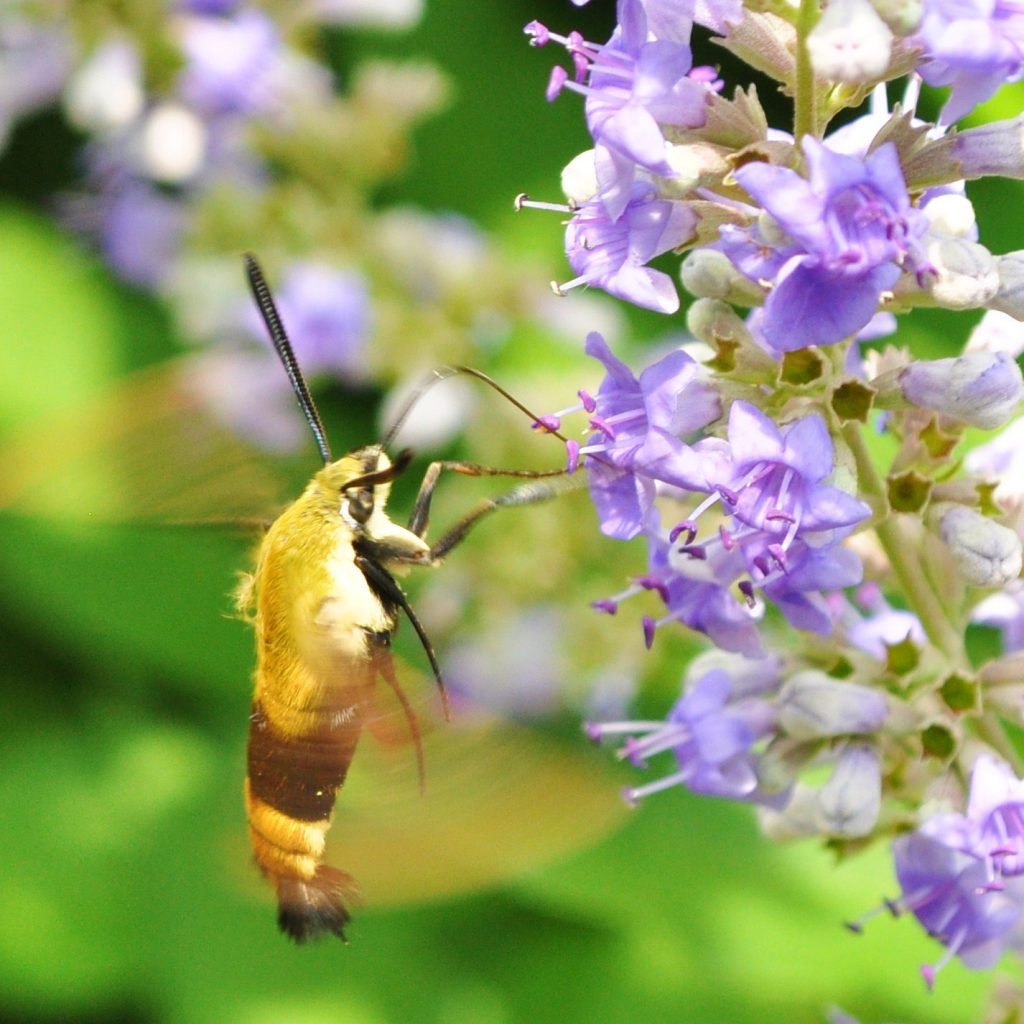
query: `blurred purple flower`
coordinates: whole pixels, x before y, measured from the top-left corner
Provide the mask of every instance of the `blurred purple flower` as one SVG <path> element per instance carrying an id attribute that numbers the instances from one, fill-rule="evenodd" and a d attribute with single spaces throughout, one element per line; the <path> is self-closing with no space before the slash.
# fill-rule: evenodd
<path id="1" fill-rule="evenodd" d="M 1024 65 L 1024 12 L 1014 0 L 925 0 L 920 26 L 910 41 L 921 47 L 923 54 L 918 69 L 924 80 L 934 86 L 950 86 L 951 92 L 942 112 L 943 122 L 950 124 L 969 114 L 975 107 L 989 98 L 1005 83 L 1019 79 Z"/>
<path id="2" fill-rule="evenodd" d="M 359 380 L 365 377 L 364 353 L 373 323 L 366 281 L 357 271 L 338 269 L 316 262 L 300 262 L 291 265 L 285 273 L 275 295 L 275 300 L 299 361 L 306 375 L 331 374 L 346 380 Z M 266 330 L 250 302 L 246 305 L 245 324 L 250 336 L 262 342 L 266 342 Z"/>
<path id="3" fill-rule="evenodd" d="M 972 621 L 995 627 L 1002 633 L 1002 644 L 1004 653 L 1024 650 L 1024 581 L 1018 580 L 1010 583 L 1002 591 L 989 595 L 975 607 L 972 613 Z"/>
<path id="4" fill-rule="evenodd" d="M 904 262 L 924 269 L 916 253 L 916 241 L 928 227 L 925 217 L 911 206 L 894 145 L 882 145 L 864 160 L 833 152 L 810 136 L 802 142 L 810 174 L 807 180 L 789 168 L 759 162 L 744 164 L 733 173 L 741 185 L 776 221 L 789 238 L 752 268 L 747 257 L 763 239 L 753 238 L 744 246 L 734 233 L 723 236 L 722 248 L 749 277 L 774 279 L 761 326 L 766 341 L 779 352 L 835 343 L 859 332 L 874 317 L 883 291 L 895 285 Z"/>
<path id="5" fill-rule="evenodd" d="M 93 241 L 117 275 L 131 284 L 154 290 L 165 283 L 175 260 L 190 218 L 189 208 L 181 198 L 134 176 L 115 166 L 105 167 L 95 160 L 92 172 L 93 190 L 66 196 L 61 205 L 61 218 L 75 231 Z"/>
<path id="6" fill-rule="evenodd" d="M 866 583 L 856 594 L 858 603 L 869 614 L 861 616 L 847 601 L 841 619 L 848 641 L 854 646 L 870 654 L 881 662 L 886 662 L 888 647 L 909 640 L 922 647 L 926 642 L 926 635 L 918 617 L 911 612 L 890 607 L 876 583 Z"/>
<path id="7" fill-rule="evenodd" d="M 241 5 L 242 0 L 176 0 L 178 9 L 190 13 L 213 16 L 230 14 Z"/>
<path id="8" fill-rule="evenodd" d="M 938 964 L 922 966 L 922 974 L 929 988 L 933 987 L 937 973 L 955 955 L 968 967 L 977 970 L 992 967 L 998 961 L 1019 923 L 1022 909 L 1017 892 L 1011 893 L 992 886 L 989 873 L 983 860 L 946 843 L 942 837 L 934 837 L 921 830 L 894 840 L 893 849 L 896 873 L 902 892 L 897 908 L 912 912 L 929 933 L 948 948 Z"/>
<path id="9" fill-rule="evenodd" d="M 181 43 L 186 62 L 179 81 L 179 91 L 184 100 L 206 115 L 231 114 L 247 115 L 266 111 L 274 103 L 283 44 L 277 29 L 270 17 L 256 10 L 243 10 L 230 17 L 190 17 L 183 23 Z"/>
<path id="10" fill-rule="evenodd" d="M 17 14 L 3 13 L 0 17 L 0 150 L 4 146 L 9 132 L 18 119 L 56 101 L 71 72 L 74 46 L 70 33 L 62 23 L 36 23 Z"/>

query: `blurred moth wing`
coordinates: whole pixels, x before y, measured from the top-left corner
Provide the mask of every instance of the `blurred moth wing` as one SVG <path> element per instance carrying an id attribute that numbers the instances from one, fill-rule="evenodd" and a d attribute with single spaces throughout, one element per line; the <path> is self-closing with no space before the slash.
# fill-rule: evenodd
<path id="1" fill-rule="evenodd" d="M 198 357 L 186 357 L 128 374 L 100 395 L 42 423 L 29 424 L 0 441 L 0 510 L 37 519 L 73 522 L 265 526 L 283 506 L 289 478 L 265 453 L 237 437 L 210 409 L 200 386 L 205 364 Z"/>
<path id="2" fill-rule="evenodd" d="M 429 686 L 418 670 L 402 666 L 403 689 L 368 684 L 365 664 L 342 701 L 336 695 L 327 702 L 336 717 L 349 715 L 371 734 L 345 777 L 345 826 L 328 835 L 322 819 L 311 830 L 324 832 L 322 863 L 345 863 L 360 882 L 366 901 L 376 906 L 442 898 L 498 882 L 587 845 L 623 820 L 612 771 L 586 747 L 566 746 L 531 729 L 463 708 L 455 723 L 444 724 L 440 702 L 428 698 Z M 175 531 L 215 528 L 246 535 L 274 523 L 294 476 L 293 467 L 240 439 L 210 409 L 201 383 L 205 368 L 201 358 L 188 357 L 129 374 L 96 398 L 0 439 L 0 512 L 40 523 L 174 527 Z M 372 484 L 376 539 L 391 542 L 410 533 L 383 514 L 389 482 Z M 323 750 L 314 743 L 294 759 L 294 770 L 303 773 Z M 242 595 L 245 608 L 256 598 L 256 569 Z M 345 878 L 338 883 L 346 900 L 355 901 L 355 886 Z M 356 589 L 373 613 L 363 623 L 374 623 L 374 605 L 356 579 Z M 417 758 L 412 724 L 412 707 L 423 750 Z M 429 766 L 430 784 L 421 797 L 423 760 Z M 315 635 L 299 630 L 305 648 L 316 647 Z M 310 563 L 323 569 L 332 562 L 312 557 Z M 372 656 L 374 674 L 381 675 L 379 655 Z M 381 450 L 377 465 L 387 467 L 388 457 Z M 353 727 L 352 754 L 360 737 Z M 279 532 L 291 520 L 283 515 Z"/>

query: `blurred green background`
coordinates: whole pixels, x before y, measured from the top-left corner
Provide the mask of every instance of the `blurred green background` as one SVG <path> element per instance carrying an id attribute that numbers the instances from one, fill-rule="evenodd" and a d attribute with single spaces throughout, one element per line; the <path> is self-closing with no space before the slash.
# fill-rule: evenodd
<path id="1" fill-rule="evenodd" d="M 230 532 L 71 522 L 15 513 L 0 516 L 0 626 L 4 724 L 0 778 L 0 1020 L 26 1022 L 306 1022 L 500 1024 L 523 1021 L 817 1022 L 836 1003 L 866 1022 L 975 1020 L 992 979 L 952 966 L 929 997 L 915 969 L 941 952 L 912 921 L 878 919 L 857 939 L 840 926 L 894 891 L 886 849 L 838 866 L 814 845 L 777 848 L 758 836 L 752 810 L 669 791 L 625 814 L 610 753 L 591 751 L 567 713 L 546 724 L 484 731 L 458 750 L 428 749 L 430 845 L 423 847 L 424 814 L 413 811 L 391 831 L 375 832 L 374 814 L 392 799 L 368 766 L 339 801 L 335 832 L 356 824 L 357 855 L 380 868 L 380 882 L 350 930 L 351 943 L 295 948 L 275 931 L 273 909 L 248 860 L 241 794 L 252 660 L 251 631 L 230 616 L 235 574 L 249 564 L 251 542 Z M 91 451 L 97 420 L 76 418 L 75 410 L 135 367 L 172 356 L 181 347 L 157 303 L 119 283 L 49 220 L 45 201 L 72 171 L 57 116 L 44 114 L 21 128 L 0 163 L 0 421 L 7 453 L 31 451 L 38 486 L 71 510 L 81 498 L 74 453 Z M 428 4 L 425 21 L 407 36 L 339 35 L 334 42 L 339 62 L 380 54 L 417 55 L 437 62 L 454 81 L 453 104 L 417 132 L 412 168 L 381 199 L 464 213 L 494 233 L 509 258 L 534 261 L 538 286 L 565 273 L 557 218 L 511 212 L 515 192 L 556 199 L 559 168 L 588 143 L 578 102 L 569 95 L 550 107 L 542 98 L 551 58 L 527 48 L 520 26 L 534 16 L 602 38 L 611 26 L 611 6 L 446 1 Z M 464 558 L 410 590 L 425 619 L 453 586 L 467 588 L 470 610 L 440 628 L 439 655 L 488 625 L 488 604 L 527 590 L 574 626 L 561 632 L 561 668 L 579 692 L 599 652 L 621 652 L 625 667 L 640 663 L 638 614 L 598 620 L 585 607 L 638 569 L 641 551 L 601 539 L 585 499 L 576 495 L 559 508 L 520 513 L 513 526 L 490 522 Z M 643 706 L 662 713 L 676 693 L 688 642 L 660 636 L 658 651 L 643 663 Z M 990 213 L 1020 200 L 1018 187 L 977 189 L 985 241 L 998 252 L 1020 245 L 1013 220 Z M 508 357 L 514 362 L 556 366 L 553 396 L 597 381 L 582 356 L 535 346 Z M 357 441 L 375 436 L 372 401 L 331 413 Z M 638 343 L 665 332 L 666 322 L 634 313 L 630 319 Z M 555 464 L 559 454 L 527 437 L 520 457 Z M 456 512 L 469 502 L 459 484 L 449 487 L 444 512 Z M 936 339 L 949 321 L 919 316 L 917 330 Z M 311 455 L 283 470 L 294 482 L 315 465 Z M 420 681 L 418 700 L 430 706 L 430 683 Z M 118 443 L 131 444 L 131 421 L 124 421 Z M 486 421 L 472 453 L 487 450 Z M 566 550 L 583 565 L 565 574 Z M 167 474 L 154 447 L 154 479 Z M 696 60 L 719 59 L 709 47 Z"/>

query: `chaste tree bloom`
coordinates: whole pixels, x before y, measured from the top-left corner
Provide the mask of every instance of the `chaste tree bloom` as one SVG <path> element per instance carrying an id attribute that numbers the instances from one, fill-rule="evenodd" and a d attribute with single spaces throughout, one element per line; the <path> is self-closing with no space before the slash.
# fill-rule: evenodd
<path id="1" fill-rule="evenodd" d="M 571 159 L 561 177 L 568 204 L 570 218 L 566 249 L 578 285 L 593 285 L 624 301 L 673 316 L 679 299 L 666 269 L 672 253 L 681 255 L 680 281 L 694 297 L 685 324 L 702 345 L 654 357 L 633 373 L 592 334 L 585 345 L 606 373 L 595 395 L 581 387 L 582 438 L 571 436 L 570 408 L 553 418 L 568 435 L 568 469 L 586 472 L 600 528 L 612 539 L 645 538 L 648 556 L 619 593 L 592 602 L 597 611 L 615 615 L 626 601 L 658 606 L 641 617 L 647 648 L 664 629 L 684 630 L 712 649 L 685 669 L 682 694 L 662 718 L 590 723 L 592 737 L 619 739 L 621 757 L 658 775 L 626 790 L 631 804 L 674 786 L 755 805 L 763 830 L 775 840 L 819 836 L 844 855 L 889 838 L 902 895 L 889 909 L 910 911 L 948 950 L 926 981 L 951 957 L 980 970 L 1021 944 L 1021 759 L 1003 725 L 1024 726 L 1021 433 L 1024 258 L 987 249 L 969 198 L 972 180 L 993 175 L 1024 180 L 1024 130 L 1020 118 L 953 131 L 947 126 L 1022 72 L 1020 14 L 1010 6 L 925 1 L 920 12 L 851 0 L 795 9 L 641 0 L 617 5 L 619 25 L 605 49 L 532 23 L 534 43 L 561 42 L 574 57 L 574 73 L 555 71 L 548 98 L 568 87 L 583 93 L 594 149 Z M 699 97 L 689 47 L 694 22 L 714 28 L 722 45 L 794 97 L 794 123 L 772 125 L 753 91 L 708 78 Z M 988 311 L 977 331 L 949 331 L 941 351 L 916 352 L 902 340 L 899 323 L 919 307 Z M 952 87 L 939 124 L 920 116 L 917 100 L 928 83 Z M 833 117 L 871 95 L 870 106 L 833 132 Z M 906 80 L 900 108 L 889 111 L 886 82 Z M 978 445 L 975 432 L 997 430 L 997 438 Z"/>
<path id="2" fill-rule="evenodd" d="M 660 38 L 650 32 L 643 0 L 617 0 L 618 27 L 605 46 L 585 42 L 577 33 L 568 37 L 554 36 L 541 24 L 533 22 L 526 29 L 536 46 L 555 41 L 564 44 L 574 61 L 575 73 L 571 79 L 562 68 L 556 67 L 547 96 L 553 100 L 564 87 L 584 94 L 587 125 L 595 142 L 595 164 L 600 198 L 610 218 L 617 219 L 627 206 L 638 171 L 672 178 L 676 173 L 670 161 L 670 147 L 663 130 L 668 127 L 694 127 L 704 124 L 706 87 L 697 79 L 688 78 L 692 65 L 689 42 Z"/>
<path id="3" fill-rule="evenodd" d="M 994 4 L 958 0 L 925 0 L 920 24 L 913 38 L 923 51 L 919 70 L 923 79 L 931 85 L 952 87 L 942 114 L 944 122 L 952 123 L 967 115 L 972 109 L 992 96 L 1003 84 L 1019 79 L 1024 63 L 1024 16 L 1015 3 L 998 0 Z"/>
<path id="4" fill-rule="evenodd" d="M 901 897 L 885 905 L 893 914 L 912 912 L 931 935 L 947 947 L 937 964 L 922 966 L 921 972 L 930 989 L 939 970 L 955 957 L 976 970 L 994 966 L 1006 948 L 1020 949 L 1024 940 L 1024 785 L 1006 764 L 987 754 L 977 758 L 972 771 L 969 799 L 965 813 L 936 814 L 913 832 L 897 838 L 893 848 Z M 860 931 L 864 918 L 849 927 Z"/>
<path id="5" fill-rule="evenodd" d="M 771 218 L 782 237 L 770 247 L 773 253 L 770 266 L 762 259 L 756 269 L 757 278 L 772 282 L 760 328 L 768 345 L 780 352 L 836 343 L 859 332 L 876 315 L 883 291 L 894 286 L 904 268 L 922 274 L 927 266 L 917 244 L 927 225 L 922 213 L 911 206 L 895 147 L 884 144 L 863 160 L 836 152 L 809 136 L 802 143 L 809 174 L 807 179 L 789 168 L 753 162 L 737 169 L 734 177 Z M 755 242 L 738 240 L 733 233 L 723 233 L 723 252 L 736 255 L 737 266 L 749 274 L 741 253 Z"/>

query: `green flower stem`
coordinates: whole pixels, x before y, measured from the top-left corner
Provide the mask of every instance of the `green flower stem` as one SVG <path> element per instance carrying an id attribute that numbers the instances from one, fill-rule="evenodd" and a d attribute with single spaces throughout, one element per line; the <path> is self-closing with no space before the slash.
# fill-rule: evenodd
<path id="1" fill-rule="evenodd" d="M 798 145 L 804 135 L 817 134 L 817 120 L 815 78 L 807 43 L 807 39 L 820 15 L 819 0 L 801 0 L 796 25 L 797 32 L 795 93 L 794 100 L 794 136 Z"/>
<path id="2" fill-rule="evenodd" d="M 881 517 L 873 526 L 909 605 L 920 620 L 928 638 L 951 661 L 951 667 L 967 668 L 968 664 L 962 636 L 953 626 L 935 592 L 929 584 L 915 549 L 915 544 L 898 517 L 889 510 L 886 488 L 873 463 L 860 427 L 855 421 L 842 426 L 842 434 L 855 460 L 860 488 L 878 509 Z"/>

